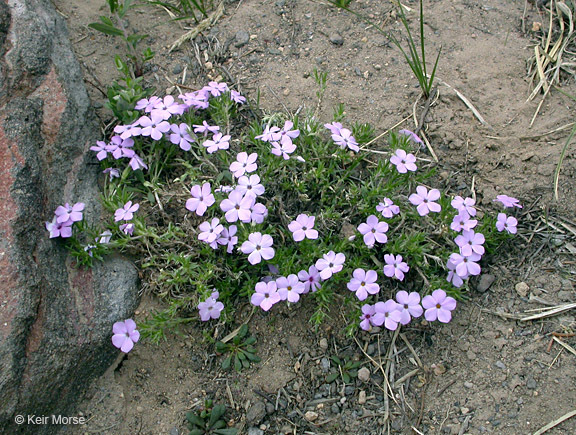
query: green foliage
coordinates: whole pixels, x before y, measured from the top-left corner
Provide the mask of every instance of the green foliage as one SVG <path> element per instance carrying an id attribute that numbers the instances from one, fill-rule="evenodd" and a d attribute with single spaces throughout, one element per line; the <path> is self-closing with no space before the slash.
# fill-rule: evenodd
<path id="1" fill-rule="evenodd" d="M 138 50 L 138 44 L 149 35 L 129 34 L 126 28 L 125 17 L 127 12 L 134 7 L 131 0 L 126 0 L 122 1 L 116 0 L 107 0 L 112 18 L 107 16 L 100 16 L 100 22 L 90 23 L 88 26 L 104 34 L 121 38 L 124 42 L 127 48 L 127 52 L 126 57 L 131 65 L 130 74 L 125 73 L 125 77 L 137 78 L 143 74 L 143 65 L 154 57 L 154 53 L 149 47 L 140 53 Z M 120 70 L 117 58 L 115 66 Z"/>
<path id="2" fill-rule="evenodd" d="M 326 383 L 333 383 L 336 379 L 341 378 L 344 383 L 347 384 L 351 383 L 352 379 L 357 377 L 358 371 L 362 364 L 360 361 L 356 361 L 345 359 L 341 359 L 337 356 L 333 356 L 330 358 L 336 370 L 326 376 Z"/>
<path id="3" fill-rule="evenodd" d="M 203 408 L 196 412 L 189 411 L 186 415 L 190 430 L 189 435 L 196 435 L 212 434 L 217 435 L 236 435 L 239 431 L 235 428 L 228 428 L 226 422 L 223 418 L 226 412 L 226 406 L 219 404 L 213 405 L 213 400 L 206 400 Z"/>
<path id="4" fill-rule="evenodd" d="M 258 363 L 262 360 L 256 354 L 256 349 L 253 345 L 257 342 L 255 336 L 249 336 L 249 330 L 247 325 L 244 324 L 239 328 L 237 333 L 231 341 L 227 343 L 220 341 L 216 342 L 216 352 L 219 354 L 227 354 L 227 355 L 222 362 L 222 369 L 227 370 L 233 366 L 236 371 L 239 372 L 243 369 L 249 368 L 252 363 Z"/>
<path id="5" fill-rule="evenodd" d="M 165 1 L 149 1 L 150 4 L 162 6 L 177 16 L 176 20 L 181 20 L 192 19 L 198 24 L 202 18 L 208 18 L 208 10 L 213 8 L 213 0 L 176 0 L 171 2 Z"/>

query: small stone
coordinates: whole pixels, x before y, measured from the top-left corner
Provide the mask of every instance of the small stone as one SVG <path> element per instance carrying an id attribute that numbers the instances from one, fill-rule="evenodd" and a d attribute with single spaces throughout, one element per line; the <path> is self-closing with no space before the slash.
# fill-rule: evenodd
<path id="1" fill-rule="evenodd" d="M 259 424 L 266 415 L 266 408 L 265 404 L 261 401 L 257 401 L 249 408 L 246 414 L 246 421 L 250 424 Z"/>
<path id="2" fill-rule="evenodd" d="M 537 384 L 534 378 L 533 377 L 529 377 L 526 381 L 526 387 L 529 389 L 534 390 L 537 388 Z"/>
<path id="3" fill-rule="evenodd" d="M 331 412 L 334 414 L 338 414 L 340 413 L 340 409 L 337 403 L 333 403 L 331 407 Z"/>
<path id="4" fill-rule="evenodd" d="M 463 415 L 467 415 L 470 411 L 470 409 L 466 407 L 462 407 L 461 406 L 460 411 Z"/>
<path id="5" fill-rule="evenodd" d="M 515 285 L 515 289 L 518 294 L 522 297 L 526 297 L 527 296 L 530 289 L 530 287 L 524 282 L 520 282 Z"/>
<path id="6" fill-rule="evenodd" d="M 355 393 L 355 387 L 351 385 L 347 385 L 344 390 L 345 394 L 345 395 L 349 396 Z"/>
<path id="7" fill-rule="evenodd" d="M 330 360 L 329 362 L 328 358 L 322 358 L 321 361 L 321 366 L 322 372 L 326 373 L 329 371 L 330 367 Z"/>
<path id="8" fill-rule="evenodd" d="M 506 365 L 502 362 L 501 361 L 497 361 L 495 364 L 495 366 L 503 370 L 507 369 L 506 368 Z"/>
<path id="9" fill-rule="evenodd" d="M 383 67 L 379 64 L 375 64 L 374 67 L 375 70 L 380 71 L 382 68 Z"/>
<path id="10" fill-rule="evenodd" d="M 182 66 L 178 64 L 179 65 L 175 65 L 172 70 L 173 74 L 180 74 L 183 70 Z"/>
<path id="11" fill-rule="evenodd" d="M 205 65 L 206 69 L 211 70 L 213 69 L 213 63 L 209 61 L 205 63 Z"/>
<path id="12" fill-rule="evenodd" d="M 368 382 L 370 379 L 370 374 L 371 374 L 369 369 L 365 367 L 363 367 L 359 369 L 357 375 L 358 379 L 363 382 Z"/>
<path id="13" fill-rule="evenodd" d="M 358 399 L 358 403 L 361 405 L 365 404 L 367 400 L 366 393 L 364 390 L 361 390 L 359 393 Z"/>
<path id="14" fill-rule="evenodd" d="M 281 55 L 281 51 L 279 49 L 275 48 L 268 48 L 268 52 L 269 54 L 277 56 L 277 55 Z"/>
<path id="15" fill-rule="evenodd" d="M 170 435 L 179 435 L 179 431 L 177 427 L 172 427 L 170 430 Z"/>
<path id="16" fill-rule="evenodd" d="M 474 387 L 474 384 L 468 381 L 464 382 L 464 387 L 468 389 L 470 389 Z"/>
<path id="17" fill-rule="evenodd" d="M 487 291 L 491 285 L 492 285 L 495 280 L 495 276 L 490 274 L 483 274 L 480 278 L 480 279 L 477 286 L 477 291 L 482 293 Z"/>
<path id="18" fill-rule="evenodd" d="M 319 342 L 319 347 L 324 351 L 326 351 L 328 348 L 328 340 L 325 338 L 321 338 Z"/>
<path id="19" fill-rule="evenodd" d="M 286 89 L 283 91 L 283 95 L 285 96 L 288 96 L 290 93 L 290 89 Z"/>
<path id="20" fill-rule="evenodd" d="M 260 429 L 256 427 L 250 427 L 248 430 L 247 434 L 250 435 L 262 435 L 264 434 L 263 430 Z"/>
<path id="21" fill-rule="evenodd" d="M 331 43 L 335 45 L 342 46 L 344 42 L 344 40 L 341 34 L 337 32 L 334 32 L 329 35 L 329 39 Z"/>
<path id="22" fill-rule="evenodd" d="M 136 409 L 136 411 L 140 413 L 144 411 L 144 408 L 141 406 L 137 406 Z"/>
<path id="23" fill-rule="evenodd" d="M 318 419 L 319 414 L 313 411 L 307 411 L 304 416 L 304 417 L 307 421 L 312 422 Z"/>
<path id="24" fill-rule="evenodd" d="M 268 402 L 266 404 L 266 412 L 267 414 L 271 414 L 275 411 L 275 407 L 272 403 Z"/>

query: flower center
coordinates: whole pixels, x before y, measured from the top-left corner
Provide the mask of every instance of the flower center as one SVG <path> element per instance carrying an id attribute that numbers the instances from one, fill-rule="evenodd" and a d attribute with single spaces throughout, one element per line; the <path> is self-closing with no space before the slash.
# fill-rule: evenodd
<path id="1" fill-rule="evenodd" d="M 287 289 L 288 291 L 292 291 L 292 286 L 288 286 Z"/>
<path id="2" fill-rule="evenodd" d="M 363 280 L 361 283 L 361 287 L 364 287 L 366 284 Z"/>
<path id="3" fill-rule="evenodd" d="M 261 251 L 261 246 L 259 245 L 257 245 L 255 249 L 259 251 L 260 249 Z"/>
<path id="4" fill-rule="evenodd" d="M 441 305 L 437 303 L 436 306 L 437 309 L 440 309 L 441 307 Z"/>
<path id="5" fill-rule="evenodd" d="M 408 304 L 404 304 L 404 309 L 408 309 L 409 307 L 409 305 Z"/>

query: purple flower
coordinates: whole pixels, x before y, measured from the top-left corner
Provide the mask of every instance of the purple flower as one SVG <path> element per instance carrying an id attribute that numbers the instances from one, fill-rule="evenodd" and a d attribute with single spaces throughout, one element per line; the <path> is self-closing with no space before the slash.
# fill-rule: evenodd
<path id="1" fill-rule="evenodd" d="M 114 128 L 114 132 L 118 134 L 124 140 L 132 137 L 141 136 L 141 128 L 137 120 L 135 123 L 124 125 L 118 125 Z"/>
<path id="2" fill-rule="evenodd" d="M 292 140 L 298 137 L 301 131 L 297 130 L 291 130 L 294 125 L 292 121 L 285 121 L 283 128 L 277 133 L 280 137 L 277 141 L 279 140 L 282 144 L 292 144 Z"/>
<path id="3" fill-rule="evenodd" d="M 456 270 L 456 265 L 449 259 L 447 263 L 447 267 L 449 271 L 447 278 L 447 281 L 456 287 L 461 287 L 464 283 L 463 279 L 467 279 L 468 275 L 464 276 L 466 277 L 461 277 L 456 273 L 455 268 Z"/>
<path id="4" fill-rule="evenodd" d="M 242 104 L 246 102 L 246 98 L 243 96 L 238 92 L 234 90 L 231 90 L 230 92 L 230 96 L 231 100 L 239 104 Z"/>
<path id="5" fill-rule="evenodd" d="M 387 218 L 391 218 L 395 215 L 399 214 L 400 211 L 398 206 L 394 205 L 393 201 L 388 198 L 384 198 L 384 201 L 379 203 L 379 204 L 376 208 L 376 210 L 382 213 L 383 217 Z"/>
<path id="6" fill-rule="evenodd" d="M 220 234 L 220 238 L 217 239 L 217 243 L 221 245 L 227 245 L 227 253 L 232 253 L 234 247 L 238 241 L 238 237 L 236 236 L 237 230 L 237 225 L 231 225 L 228 229 L 224 227 Z"/>
<path id="7" fill-rule="evenodd" d="M 163 133 L 170 131 L 170 123 L 164 120 L 164 118 L 158 113 L 151 112 L 150 117 L 146 116 L 143 116 L 139 119 L 138 123 L 142 126 L 141 135 L 144 136 L 149 136 L 155 140 L 159 140 L 163 137 Z"/>
<path id="8" fill-rule="evenodd" d="M 396 330 L 401 320 L 401 313 L 398 304 L 394 300 L 390 299 L 385 302 L 377 302 L 374 306 L 376 312 L 372 320 L 374 325 L 379 326 L 384 325 L 386 329 L 392 330 Z"/>
<path id="9" fill-rule="evenodd" d="M 260 263 L 262 259 L 269 260 L 273 258 L 275 254 L 274 248 L 272 248 L 273 243 L 273 239 L 270 235 L 264 234 L 263 236 L 260 232 L 250 233 L 247 241 L 243 243 L 240 249 L 244 254 L 249 254 L 248 260 L 252 265 Z"/>
<path id="10" fill-rule="evenodd" d="M 477 225 L 478 221 L 470 218 L 470 216 L 466 210 L 466 209 L 459 210 L 459 214 L 454 217 L 452 222 L 450 226 L 452 230 L 458 232 L 465 231 L 469 231 L 473 229 Z"/>
<path id="11" fill-rule="evenodd" d="M 184 94 L 179 95 L 179 97 L 183 102 L 186 107 L 189 108 L 193 107 L 197 109 L 205 109 L 209 107 L 209 102 L 208 102 L 210 95 L 209 93 L 201 89 L 201 90 L 193 92 L 189 92 Z"/>
<path id="12" fill-rule="evenodd" d="M 469 231 L 463 231 L 461 235 L 457 236 L 455 240 L 456 245 L 459 246 L 461 255 L 466 256 L 470 256 L 473 254 L 483 255 L 485 251 L 483 245 L 485 242 L 485 238 L 483 234 L 475 232 L 471 230 Z"/>
<path id="13" fill-rule="evenodd" d="M 218 292 L 214 292 L 213 294 L 204 301 L 199 303 L 197 307 L 198 308 L 200 317 L 202 321 L 207 321 L 211 319 L 217 319 L 219 318 L 224 307 L 223 303 L 217 300 L 218 297 Z M 215 293 L 217 296 L 214 297 Z"/>
<path id="14" fill-rule="evenodd" d="M 106 158 L 109 151 L 110 152 L 111 151 L 109 147 L 109 145 L 102 141 L 97 141 L 95 146 L 90 146 L 90 150 L 97 152 L 96 158 L 100 161 Z"/>
<path id="15" fill-rule="evenodd" d="M 109 177 L 111 181 L 114 178 L 119 178 L 120 176 L 119 170 L 114 168 L 107 168 L 103 170 L 104 175 L 105 174 L 109 174 Z"/>
<path id="16" fill-rule="evenodd" d="M 423 186 L 419 186 L 416 188 L 417 192 L 410 195 L 409 200 L 412 204 L 417 206 L 417 210 L 420 216 L 424 216 L 431 212 L 441 212 L 441 207 L 438 203 L 434 202 L 440 198 L 440 194 L 439 190 L 435 189 L 431 189 L 430 192 Z"/>
<path id="17" fill-rule="evenodd" d="M 67 203 L 63 206 L 58 206 L 55 211 L 58 223 L 63 223 L 68 221 L 75 222 L 81 221 L 83 218 L 82 210 L 83 211 L 85 207 L 85 203 L 77 203 L 71 206 Z"/>
<path id="18" fill-rule="evenodd" d="M 137 102 L 135 108 L 136 110 L 140 110 L 144 109 L 145 112 L 148 113 L 152 111 L 155 105 L 162 101 L 159 97 L 155 96 L 153 96 L 148 99 L 142 99 Z"/>
<path id="19" fill-rule="evenodd" d="M 511 216 L 508 217 L 505 213 L 499 213 L 497 218 L 496 227 L 499 232 L 501 232 L 504 230 L 511 234 L 517 234 L 517 226 L 518 222 L 517 219 Z"/>
<path id="20" fill-rule="evenodd" d="M 445 291 L 441 289 L 437 289 L 430 295 L 424 297 L 422 301 L 422 305 L 426 311 L 425 312 L 425 319 L 430 322 L 437 320 L 443 323 L 447 323 L 451 321 L 452 316 L 451 311 L 456 308 L 456 300 L 449 296 L 447 296 Z"/>
<path id="21" fill-rule="evenodd" d="M 253 153 L 249 155 L 245 152 L 240 152 L 237 156 L 237 160 L 230 165 L 229 170 L 233 173 L 234 177 L 238 178 L 246 173 L 250 173 L 256 171 L 257 167 L 256 161 L 258 157 L 258 153 Z"/>
<path id="22" fill-rule="evenodd" d="M 417 171 L 417 166 L 415 165 L 416 159 L 414 155 L 410 153 L 408 155 L 403 149 L 398 149 L 395 151 L 395 155 L 391 156 L 390 162 L 396 166 L 398 172 L 403 174 L 409 171 Z"/>
<path id="23" fill-rule="evenodd" d="M 211 188 L 210 183 L 204 183 L 201 188 L 200 185 L 196 185 L 191 188 L 191 192 L 192 198 L 188 199 L 185 206 L 189 211 L 196 212 L 196 215 L 203 216 L 206 211 L 208 207 L 215 203 L 215 198 L 211 192 Z"/>
<path id="24" fill-rule="evenodd" d="M 112 155 L 115 159 L 119 159 L 124 157 L 131 158 L 136 154 L 132 148 L 134 145 L 134 141 L 132 138 L 122 139 L 120 136 L 116 135 L 111 138 L 111 142 L 108 146 L 108 151 L 112 153 Z"/>
<path id="25" fill-rule="evenodd" d="M 217 97 L 224 93 L 228 91 L 229 89 L 227 84 L 223 82 L 219 82 L 211 81 L 208 85 L 203 87 L 204 90 L 209 92 L 212 96 Z"/>
<path id="26" fill-rule="evenodd" d="M 298 242 L 303 240 L 306 238 L 313 240 L 318 239 L 318 230 L 313 229 L 315 222 L 315 217 L 304 214 L 299 214 L 296 219 L 289 224 L 288 228 L 292 233 L 294 241 Z"/>
<path id="27" fill-rule="evenodd" d="M 343 149 L 349 148 L 351 150 L 357 152 L 359 151 L 359 147 L 356 139 L 352 136 L 352 132 L 348 129 L 342 128 L 338 134 L 332 134 L 333 141 Z"/>
<path id="28" fill-rule="evenodd" d="M 178 145 L 183 150 L 188 152 L 191 148 L 191 143 L 195 141 L 189 134 L 189 128 L 187 124 L 181 123 L 180 125 L 174 124 L 171 125 L 171 129 L 172 133 L 169 138 L 171 143 Z"/>
<path id="29" fill-rule="evenodd" d="M 245 195 L 250 195 L 255 198 L 262 195 L 265 191 L 264 186 L 260 182 L 260 177 L 255 174 L 248 176 L 242 176 L 238 178 L 238 184 L 236 190 L 240 192 Z"/>
<path id="30" fill-rule="evenodd" d="M 277 290 L 277 285 L 275 281 L 271 281 L 267 282 L 260 282 L 256 284 L 255 289 L 255 293 L 251 297 L 251 304 L 261 307 L 265 311 L 269 311 L 273 305 L 281 300 L 280 296 Z"/>
<path id="31" fill-rule="evenodd" d="M 264 130 L 262 134 L 255 137 L 255 139 L 259 139 L 265 142 L 271 142 L 280 140 L 280 128 L 276 126 L 273 126 L 267 125 Z"/>
<path id="32" fill-rule="evenodd" d="M 254 205 L 255 201 L 254 197 L 247 195 L 243 195 L 239 190 L 235 190 L 230 193 L 228 198 L 223 200 L 220 204 L 220 207 L 225 213 L 226 220 L 231 223 L 235 222 L 239 219 L 246 223 L 251 221 L 251 210 Z"/>
<path id="33" fill-rule="evenodd" d="M 210 154 L 214 153 L 219 150 L 224 150 L 229 148 L 229 142 L 232 136 L 228 135 L 223 135 L 220 133 L 218 133 L 213 136 L 212 140 L 205 140 L 202 145 L 207 148 L 207 152 Z"/>
<path id="34" fill-rule="evenodd" d="M 134 155 L 129 162 L 129 166 L 135 171 L 141 169 L 148 169 L 148 167 L 144 162 L 138 155 L 134 154 Z"/>
<path id="35" fill-rule="evenodd" d="M 366 223 L 362 223 L 358 226 L 358 230 L 363 236 L 364 243 L 370 248 L 374 246 L 375 242 L 382 243 L 387 243 L 387 237 L 386 233 L 389 228 L 388 223 L 379 221 L 375 215 L 370 215 L 367 219 Z"/>
<path id="36" fill-rule="evenodd" d="M 449 260 L 455 267 L 455 271 L 460 278 L 465 279 L 470 275 L 479 275 L 481 271 L 481 267 L 476 263 L 481 259 L 480 255 L 474 253 L 469 256 L 464 256 L 458 253 L 454 253 L 450 255 Z"/>
<path id="37" fill-rule="evenodd" d="M 133 213 L 135 213 L 139 208 L 139 204 L 132 204 L 132 201 L 128 201 L 123 207 L 116 210 L 115 213 L 115 222 L 117 222 L 123 220 L 128 221 L 132 219 L 133 217 Z"/>
<path id="38" fill-rule="evenodd" d="M 474 206 L 476 201 L 472 198 L 466 197 L 468 198 L 463 198 L 460 196 L 456 196 L 451 203 L 452 207 L 459 212 L 465 210 L 471 217 L 476 216 L 477 211 Z"/>
<path id="39" fill-rule="evenodd" d="M 293 153 L 296 149 L 296 145 L 291 142 L 286 141 L 281 143 L 275 142 L 271 142 L 272 148 L 271 153 L 278 156 L 282 156 L 286 161 L 290 158 L 289 154 Z"/>
<path id="40" fill-rule="evenodd" d="M 406 291 L 402 290 L 396 294 L 396 300 L 398 304 L 398 308 L 397 308 L 401 315 L 400 323 L 404 325 L 408 324 L 411 320 L 412 317 L 416 318 L 422 315 L 423 309 L 420 303 L 420 295 L 416 292 L 411 292 L 409 295 Z"/>
<path id="41" fill-rule="evenodd" d="M 97 238 L 96 236 L 96 242 L 99 243 L 103 244 L 107 244 L 109 243 L 112 236 L 112 232 L 108 230 L 103 231 Z"/>
<path id="42" fill-rule="evenodd" d="M 376 282 L 378 277 L 376 271 L 372 270 L 365 271 L 365 270 L 358 268 L 353 271 L 353 278 L 348 282 L 347 287 L 349 290 L 355 292 L 357 297 L 360 301 L 364 301 L 369 295 L 373 295 L 378 293 L 380 289 L 379 285 Z"/>
<path id="43" fill-rule="evenodd" d="M 299 301 L 301 295 L 305 290 L 305 286 L 298 278 L 296 274 L 291 274 L 287 277 L 279 277 L 276 281 L 278 293 L 279 293 L 281 300 L 288 300 L 288 302 L 295 303 Z"/>
<path id="44" fill-rule="evenodd" d="M 204 120 L 202 124 L 203 125 L 193 125 L 195 134 L 196 133 L 202 133 L 205 137 L 210 132 L 214 134 L 218 133 L 221 127 L 217 126 L 211 126 Z"/>
<path id="45" fill-rule="evenodd" d="M 205 242 L 209 244 L 214 248 L 213 244 L 219 237 L 224 229 L 223 225 L 220 224 L 220 220 L 217 218 L 213 218 L 210 222 L 206 221 L 200 224 L 199 229 L 201 231 L 198 237 L 199 240 Z"/>
<path id="46" fill-rule="evenodd" d="M 268 215 L 268 210 L 264 204 L 260 203 L 255 203 L 252 208 L 251 212 L 251 216 L 250 218 L 252 223 L 259 224 L 263 223 L 263 222 Z"/>
<path id="47" fill-rule="evenodd" d="M 302 269 L 298 274 L 298 278 L 303 282 L 304 286 L 304 293 L 308 293 L 310 291 L 314 292 L 318 290 L 321 286 L 320 280 L 321 278 L 317 268 L 313 265 L 309 267 L 308 271 Z"/>
<path id="48" fill-rule="evenodd" d="M 373 305 L 366 304 L 361 307 L 362 312 L 360 325 L 361 329 L 368 331 L 371 329 L 372 325 L 377 326 L 373 324 L 373 319 L 376 313 L 376 311 Z"/>
<path id="49" fill-rule="evenodd" d="M 57 222 L 57 218 L 55 215 L 52 222 L 45 222 L 45 226 L 47 230 L 51 233 L 49 238 L 53 238 L 58 237 L 67 238 L 72 236 L 72 229 L 71 225 L 74 223 L 71 221 L 63 222 L 61 223 Z"/>
<path id="50" fill-rule="evenodd" d="M 114 323 L 113 327 L 113 331 L 112 342 L 115 347 L 119 348 L 122 352 L 127 353 L 131 351 L 135 343 L 139 341 L 140 335 L 135 322 L 131 319 L 127 319 L 122 322 L 118 322 Z"/>
<path id="51" fill-rule="evenodd" d="M 345 260 L 345 256 L 342 252 L 337 254 L 333 251 L 330 251 L 326 254 L 324 254 L 323 258 L 317 260 L 315 265 L 320 274 L 320 277 L 324 280 L 329 279 L 333 274 L 338 272 L 342 270 Z"/>
<path id="52" fill-rule="evenodd" d="M 324 124 L 324 127 L 330 130 L 331 134 L 339 135 L 343 127 L 341 123 L 339 122 L 334 122 L 330 123 Z"/>
<path id="53" fill-rule="evenodd" d="M 120 231 L 121 231 L 127 235 L 128 235 L 132 236 L 134 231 L 134 224 L 132 223 L 125 223 L 119 226 Z"/>
<path id="54" fill-rule="evenodd" d="M 409 140 L 410 140 L 415 143 L 422 145 L 424 145 L 423 141 L 420 139 L 418 135 L 411 131 L 406 129 L 402 129 L 404 130 L 400 130 L 398 133 L 402 135 L 408 136 Z"/>
<path id="55" fill-rule="evenodd" d="M 407 273 L 410 269 L 406 262 L 402 261 L 403 259 L 401 255 L 394 256 L 393 254 L 385 254 L 384 257 L 386 264 L 383 269 L 384 274 L 388 277 L 395 277 L 401 281 L 404 279 L 404 273 Z"/>
<path id="56" fill-rule="evenodd" d="M 166 95 L 163 100 L 158 100 L 151 111 L 152 117 L 156 116 L 165 120 L 169 119 L 173 115 L 179 115 L 183 114 L 187 106 L 177 103 L 171 95 Z"/>
<path id="57" fill-rule="evenodd" d="M 522 205 L 519 204 L 519 200 L 515 198 L 507 196 L 508 195 L 498 195 L 494 201 L 497 202 L 495 201 L 502 203 L 504 207 L 509 208 L 517 207 L 522 209 Z"/>

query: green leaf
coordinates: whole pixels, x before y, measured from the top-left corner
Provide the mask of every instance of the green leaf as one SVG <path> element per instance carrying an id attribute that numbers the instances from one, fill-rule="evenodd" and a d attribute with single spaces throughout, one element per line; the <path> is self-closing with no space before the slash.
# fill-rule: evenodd
<path id="1" fill-rule="evenodd" d="M 226 428 L 227 425 L 225 421 L 221 420 L 217 420 L 213 426 L 211 426 L 211 430 L 216 430 Z"/>
<path id="2" fill-rule="evenodd" d="M 227 370 L 230 368 L 231 364 L 232 355 L 231 357 L 231 355 L 227 357 L 222 361 L 222 369 Z"/>
<path id="3" fill-rule="evenodd" d="M 87 25 L 96 30 L 108 35 L 115 36 L 123 36 L 123 31 L 113 26 L 108 25 L 101 23 L 91 23 Z"/>
<path id="4" fill-rule="evenodd" d="M 242 366 L 241 360 L 236 356 L 234 359 L 234 367 L 237 372 L 241 372 Z"/>
<path id="5" fill-rule="evenodd" d="M 208 424 L 208 428 L 213 428 L 217 421 L 224 415 L 226 411 L 226 407 L 224 405 L 218 404 L 213 407 Z"/>
<path id="6" fill-rule="evenodd" d="M 113 27 L 115 27 L 114 23 L 112 21 L 109 17 L 105 16 L 101 16 L 99 17 L 103 24 Z"/>
<path id="7" fill-rule="evenodd" d="M 216 434 L 219 435 L 237 435 L 238 433 L 238 429 L 234 428 L 229 428 L 225 429 L 219 429 L 213 432 Z"/>
<path id="8" fill-rule="evenodd" d="M 238 358 L 241 360 L 246 360 L 246 355 L 244 351 L 240 350 L 237 354 Z"/>
<path id="9" fill-rule="evenodd" d="M 248 328 L 247 324 L 243 324 L 240 328 L 238 333 L 237 336 L 243 338 L 248 334 Z"/>
<path id="10" fill-rule="evenodd" d="M 249 368 L 250 366 L 250 361 L 248 359 L 244 359 L 243 361 L 242 359 L 242 364 L 243 368 Z"/>
<path id="11" fill-rule="evenodd" d="M 257 363 L 261 362 L 261 358 L 258 356 L 250 352 L 248 352 L 247 351 L 246 356 L 251 362 Z"/>
<path id="12" fill-rule="evenodd" d="M 206 433 L 204 429 L 192 429 L 189 433 L 189 435 L 204 435 Z"/>
<path id="13" fill-rule="evenodd" d="M 186 416 L 187 420 L 193 425 L 203 428 L 205 427 L 205 421 L 199 417 L 196 413 L 195 413 L 191 411 L 186 414 Z"/>
<path id="14" fill-rule="evenodd" d="M 216 352 L 220 353 L 224 353 L 228 350 L 228 346 L 227 344 L 222 342 L 223 341 L 218 341 L 216 344 Z"/>
<path id="15" fill-rule="evenodd" d="M 326 381 L 327 383 L 331 383 L 335 381 L 338 378 L 339 374 L 340 373 L 331 373 L 326 377 Z"/>
<path id="16" fill-rule="evenodd" d="M 250 336 L 252 337 L 248 337 L 244 342 L 245 345 L 247 346 L 255 344 L 257 340 L 256 339 L 254 336 Z"/>
<path id="17" fill-rule="evenodd" d="M 346 383 L 350 383 L 351 379 L 348 373 L 347 372 L 343 372 L 342 374 L 342 378 L 345 384 Z"/>

